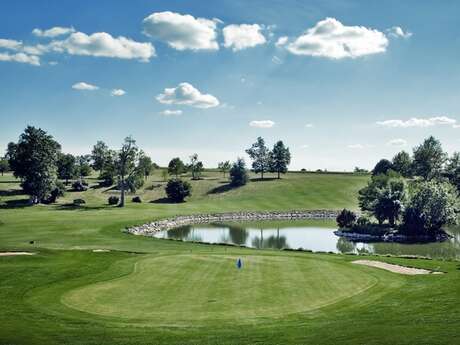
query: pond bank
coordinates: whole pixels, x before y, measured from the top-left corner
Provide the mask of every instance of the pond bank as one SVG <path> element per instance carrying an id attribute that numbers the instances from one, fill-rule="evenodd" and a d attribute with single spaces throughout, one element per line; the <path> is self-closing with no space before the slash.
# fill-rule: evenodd
<path id="1" fill-rule="evenodd" d="M 125 232 L 136 235 L 152 236 L 159 231 L 166 231 L 178 227 L 196 224 L 231 221 L 247 221 L 270 220 L 290 220 L 313 219 L 335 219 L 340 211 L 332 210 L 312 210 L 302 211 L 295 210 L 289 211 L 278 212 L 274 211 L 270 212 L 236 212 L 228 213 L 206 214 L 201 214 L 185 216 L 178 216 L 173 218 L 165 219 L 137 226 L 126 228 Z"/>
<path id="2" fill-rule="evenodd" d="M 440 242 L 445 241 L 451 238 L 451 235 L 444 231 L 438 233 L 434 236 L 410 236 L 399 233 L 390 232 L 383 234 L 374 234 L 360 233 L 347 230 L 340 229 L 334 232 L 335 236 L 343 237 L 353 242 L 385 242 L 408 243 L 417 243 Z"/>

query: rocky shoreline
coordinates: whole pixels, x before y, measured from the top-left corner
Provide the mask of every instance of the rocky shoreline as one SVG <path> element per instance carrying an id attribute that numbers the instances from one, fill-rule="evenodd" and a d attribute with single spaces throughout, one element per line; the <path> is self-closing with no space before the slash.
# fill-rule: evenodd
<path id="1" fill-rule="evenodd" d="M 137 226 L 130 227 L 125 229 L 125 232 L 135 235 L 152 236 L 159 231 L 165 231 L 182 226 L 215 222 L 236 221 L 280 220 L 290 220 L 313 219 L 335 219 L 340 211 L 332 210 L 319 210 L 299 211 L 293 210 L 295 211 L 273 212 L 236 212 L 228 213 L 206 214 L 202 214 L 183 216 L 179 216 L 172 218 L 164 219 Z"/>
<path id="2" fill-rule="evenodd" d="M 333 233 L 337 236 L 343 237 L 353 242 L 388 242 L 405 243 L 428 242 L 441 242 L 447 240 L 451 237 L 448 233 L 444 232 L 440 232 L 434 236 L 408 236 L 403 234 L 395 233 L 388 233 L 381 235 L 375 235 L 362 233 L 358 233 L 349 231 L 338 230 Z"/>

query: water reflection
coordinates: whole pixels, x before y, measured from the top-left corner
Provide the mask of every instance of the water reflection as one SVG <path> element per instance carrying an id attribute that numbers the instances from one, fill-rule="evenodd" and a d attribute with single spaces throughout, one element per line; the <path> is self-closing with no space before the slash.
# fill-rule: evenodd
<path id="1" fill-rule="evenodd" d="M 313 224 L 303 221 L 297 221 L 273 222 L 267 221 L 257 223 L 233 223 L 186 226 L 174 229 L 167 232 L 159 232 L 155 236 L 161 238 L 172 238 L 187 241 L 196 241 L 214 243 L 228 243 L 262 249 L 280 249 L 289 248 L 296 249 L 301 248 L 306 250 L 343 253 L 369 253 L 403 255 L 418 255 L 436 258 L 455 258 L 460 259 L 460 227 L 448 229 L 453 236 L 451 240 L 440 243 L 416 244 L 381 243 L 368 243 L 352 242 L 334 235 L 335 227 L 323 227 L 331 223 L 319 224 Z"/>

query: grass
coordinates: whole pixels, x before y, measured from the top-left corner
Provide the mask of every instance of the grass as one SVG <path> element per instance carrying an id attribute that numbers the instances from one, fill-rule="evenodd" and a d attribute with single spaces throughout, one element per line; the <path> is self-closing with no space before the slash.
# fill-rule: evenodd
<path id="1" fill-rule="evenodd" d="M 445 271 L 444 275 L 404 276 L 373 268 L 351 264 L 354 256 L 260 250 L 167 241 L 124 234 L 119 230 L 128 225 L 178 214 L 248 210 L 324 209 L 356 208 L 355 191 L 367 182 L 367 176 L 323 174 L 290 174 L 281 181 L 254 182 L 240 189 L 221 192 L 224 182 L 217 173 L 208 172 L 205 180 L 193 182 L 195 195 L 185 204 L 149 203 L 164 198 L 162 187 L 150 187 L 164 184 L 156 175 L 148 180 L 144 189 L 138 193 L 144 201 L 141 205 L 129 202 L 124 209 L 108 206 L 105 201 L 112 191 L 94 188 L 82 193 L 70 193 L 56 205 L 26 206 L 19 201 L 25 197 L 16 191 L 18 184 L 11 176 L 4 176 L 0 181 L 0 250 L 34 250 L 38 255 L 23 257 L 0 257 L 0 344 L 85 344 L 137 344 L 451 344 L 458 343 L 460 316 L 460 266 L 458 262 L 394 258 L 371 258 L 399 264 Z M 74 208 L 65 205 L 75 198 L 83 198 L 88 202 L 84 207 Z M 243 270 L 237 270 L 234 263 L 240 256 L 243 260 Z M 108 248 L 110 252 L 91 252 L 98 248 Z"/>

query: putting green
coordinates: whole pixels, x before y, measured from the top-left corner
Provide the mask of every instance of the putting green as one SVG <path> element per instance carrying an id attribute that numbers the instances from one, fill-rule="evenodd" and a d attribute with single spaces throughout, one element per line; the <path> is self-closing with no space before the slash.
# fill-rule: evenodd
<path id="1" fill-rule="evenodd" d="M 375 284 L 378 279 L 348 263 L 317 259 L 287 256 L 282 255 L 266 256 L 251 255 L 242 257 L 244 267 L 239 271 L 235 264 L 238 257 L 222 255 L 191 255 L 149 256 L 136 262 L 133 273 L 118 279 L 89 285 L 72 290 L 62 296 L 62 302 L 69 307 L 92 314 L 103 316 L 173 325 L 185 324 L 190 325 L 198 321 L 215 320 L 253 321 L 257 318 L 266 317 L 281 317 L 287 314 L 307 311 L 334 303 L 361 292 Z"/>

